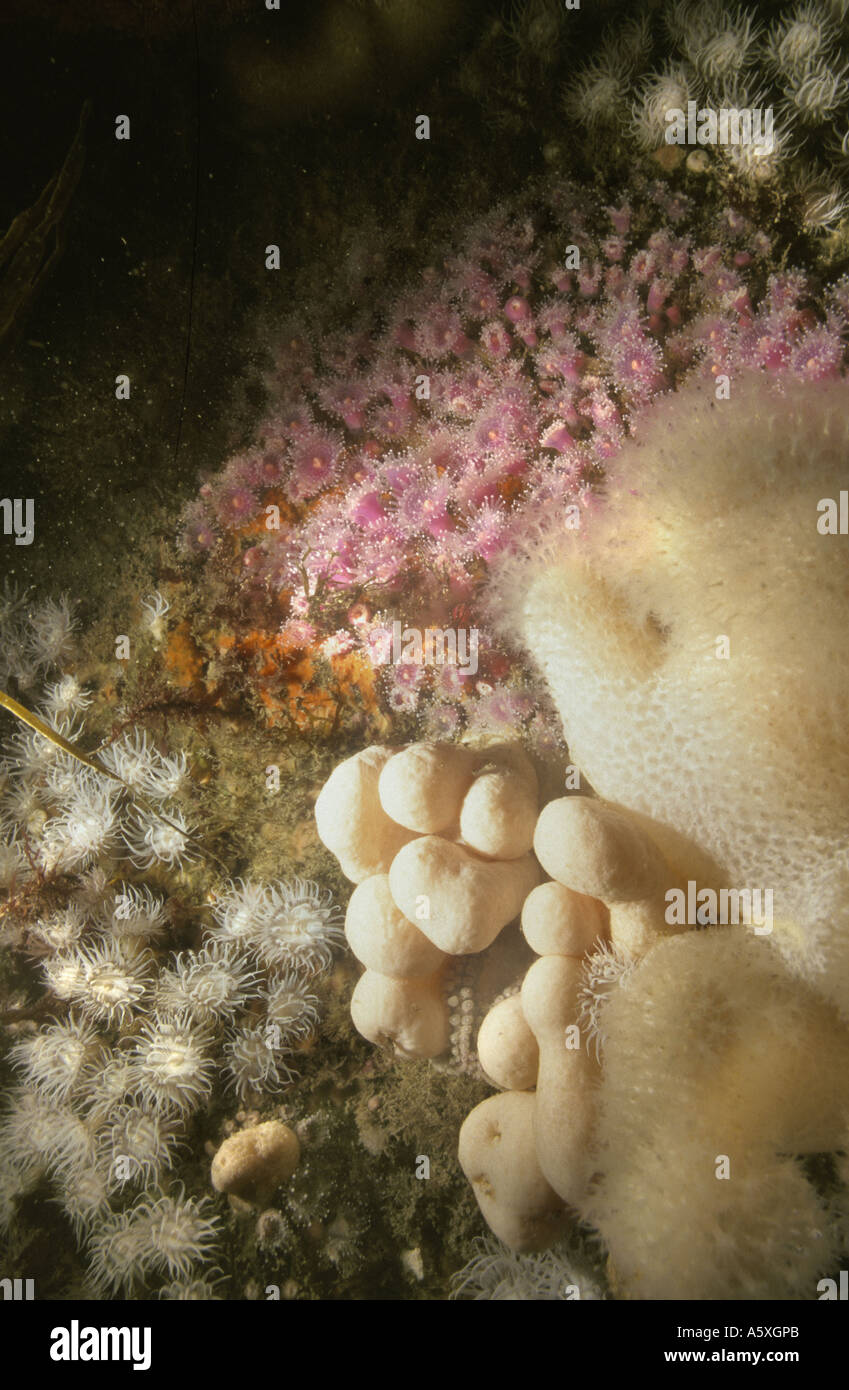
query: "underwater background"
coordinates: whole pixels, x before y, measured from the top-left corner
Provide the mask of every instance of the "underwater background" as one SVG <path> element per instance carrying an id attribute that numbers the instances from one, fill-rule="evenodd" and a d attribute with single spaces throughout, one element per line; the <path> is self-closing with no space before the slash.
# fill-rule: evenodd
<path id="1" fill-rule="evenodd" d="M 812 388 L 843 379 L 849 324 L 849 19 L 840 0 L 749 4 L 536 0 L 328 0 L 314 4 L 10 0 L 0 18 L 3 111 L 0 268 L 0 495 L 10 500 L 2 546 L 0 853 L 0 1273 L 34 1278 L 38 1298 L 346 1299 L 613 1298 L 619 1294 L 603 1240 L 574 1219 L 551 1249 L 517 1254 L 491 1236 L 457 1157 L 457 1134 L 470 1111 L 492 1093 L 473 1042 L 488 1007 L 515 992 L 530 952 L 444 978 L 447 1045 L 403 1060 L 353 1027 L 350 996 L 361 971 L 343 930 L 352 883 L 316 831 L 315 799 L 337 765 L 370 744 L 517 740 L 536 769 L 542 801 L 556 794 L 572 766 L 557 708 L 533 658 L 493 617 L 491 575 L 560 508 L 592 512 L 610 461 L 657 398 L 697 378 L 748 369 Z M 665 109 L 718 94 L 741 106 L 775 104 L 777 137 L 767 154 L 665 144 Z M 478 631 L 480 662 L 433 667 L 390 653 L 395 626 Z M 212 1180 L 210 1166 L 226 1140 L 277 1121 L 268 1176 Z M 806 1181 L 835 1219 L 831 1251 L 846 1248 L 837 1159 L 807 1154 Z M 12 500 L 33 499 L 33 535 L 17 530 Z M 753 1296 L 805 1296 L 769 1279 Z"/>

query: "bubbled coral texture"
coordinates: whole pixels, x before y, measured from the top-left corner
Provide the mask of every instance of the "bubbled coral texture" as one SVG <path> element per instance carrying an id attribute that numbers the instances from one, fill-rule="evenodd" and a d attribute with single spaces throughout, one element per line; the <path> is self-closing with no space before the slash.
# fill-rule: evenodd
<path id="1" fill-rule="evenodd" d="M 849 571 L 839 537 L 819 534 L 820 499 L 839 496 L 849 429 L 846 382 L 769 381 L 745 371 L 734 376 L 730 400 L 718 400 L 709 386 L 698 380 L 655 404 L 608 472 L 605 505 L 576 537 L 552 526 L 548 544 L 506 563 L 494 582 L 503 621 L 520 629 L 554 693 L 572 754 L 599 793 L 671 826 L 703 847 L 734 885 L 771 888 L 774 893 L 775 943 L 825 991 L 847 1008 L 846 901 L 849 770 L 844 736 L 847 714 L 847 652 L 839 636 L 849 594 Z"/>

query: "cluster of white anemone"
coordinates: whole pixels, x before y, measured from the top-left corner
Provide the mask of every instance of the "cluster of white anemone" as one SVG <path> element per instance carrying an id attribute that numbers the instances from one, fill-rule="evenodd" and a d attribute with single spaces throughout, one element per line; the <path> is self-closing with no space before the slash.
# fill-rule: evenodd
<path id="1" fill-rule="evenodd" d="M 29 604 L 27 591 L 21 592 L 7 581 L 0 595 L 0 685 L 7 686 L 12 677 L 21 690 L 28 690 L 38 683 L 48 671 L 62 664 L 71 652 L 76 621 L 70 601 L 64 594 L 58 600 L 48 599 L 34 605 Z"/>
<path id="2" fill-rule="evenodd" d="M 718 152 L 738 176 L 754 182 L 785 177 L 792 186 L 813 176 L 810 166 L 822 147 L 830 143 L 831 163 L 813 170 L 827 192 L 819 202 L 803 199 L 802 217 L 811 230 L 830 229 L 845 215 L 844 168 L 849 138 L 849 4 L 844 0 L 798 0 L 763 20 L 754 4 L 731 4 L 724 0 L 668 0 L 659 24 L 648 9 L 618 27 L 612 26 L 597 49 L 575 70 L 563 95 L 565 112 L 591 130 L 620 130 L 649 154 L 665 144 L 667 111 L 676 108 L 686 112 L 688 100 L 709 107 L 774 108 L 774 133 L 771 145 L 729 145 Z M 650 67 L 652 49 L 663 58 L 661 67 Z"/>
<path id="3" fill-rule="evenodd" d="M 318 1020 L 318 998 L 309 991 L 309 981 L 331 968 L 334 947 L 344 942 L 343 914 L 330 895 L 311 882 L 299 880 L 266 884 L 240 880 L 228 883 L 211 908 L 217 925 L 211 937 L 217 950 L 250 960 L 267 982 L 260 992 L 262 1009 L 250 1026 L 238 1030 L 226 1040 L 226 1069 L 230 1083 L 242 1097 L 254 1090 L 278 1090 L 296 1078 L 287 1061 L 298 1043 L 313 1032 Z"/>
<path id="4" fill-rule="evenodd" d="M 18 1198 L 46 1179 L 84 1249 L 93 1290 L 102 1296 L 131 1295 L 152 1285 L 166 1299 L 214 1298 L 214 1285 L 197 1276 L 194 1266 L 209 1261 L 216 1221 L 172 1181 L 192 1117 L 219 1087 L 256 1102 L 294 1081 L 293 1052 L 319 1025 L 319 1001 L 311 982 L 332 964 L 332 948 L 342 941 L 341 911 L 313 883 L 226 883 L 215 896 L 214 916 L 194 949 L 171 950 L 171 891 L 189 889 L 182 869 L 195 856 L 189 822 L 172 799 L 191 790 L 187 757 L 160 752 L 145 731 L 129 730 L 99 755 L 113 777 L 95 772 L 36 732 L 14 728 L 6 738 L 0 768 L 0 900 L 9 937 L 35 960 L 55 1015 L 42 1024 L 19 1024 L 7 1056 L 18 1079 L 0 1116 L 0 1229 L 14 1222 Z M 44 664 L 45 686 L 36 710 L 50 726 L 76 742 L 91 698 L 72 673 L 57 671 L 55 662 Z M 15 617 L 0 635 L 0 665 L 14 678 L 38 636 L 17 595 L 7 589 L 3 598 Z M 155 884 L 138 876 L 155 868 Z"/>
<path id="5" fill-rule="evenodd" d="M 194 858 L 193 829 L 181 808 L 168 802 L 185 788 L 187 776 L 185 755 L 163 756 L 148 742 L 146 733 L 130 730 L 101 752 L 104 773 L 84 765 L 40 733 L 28 729 L 14 734 L 7 742 L 7 753 L 0 761 L 0 825 L 6 845 L 0 856 L 0 886 L 14 874 L 27 876 L 35 861 L 44 872 L 79 872 L 112 853 L 128 856 L 137 867 L 148 869 L 158 864 L 177 870 Z M 56 733 L 73 742 L 79 737 L 83 724 L 73 721 L 89 700 L 70 675 L 49 686 L 37 712 Z M 37 845 L 37 851 L 26 852 L 27 845 Z"/>
<path id="6" fill-rule="evenodd" d="M 208 1260 L 213 1251 L 217 1233 L 217 1218 L 205 1214 L 206 1200 L 185 1197 L 178 1189 L 176 1195 L 148 1192 L 142 1194 L 130 1207 L 119 1213 L 114 1212 L 104 1219 L 90 1243 L 90 1262 L 93 1284 L 104 1297 L 121 1291 L 134 1292 L 157 1276 L 165 1276 L 181 1285 L 189 1282 L 193 1265 Z"/>
<path id="7" fill-rule="evenodd" d="M 598 1301 L 603 1299 L 603 1277 L 576 1241 L 565 1240 L 541 1253 L 520 1254 L 512 1250 L 492 1235 L 473 1239 L 473 1256 L 463 1268 L 452 1276 L 450 1299 L 464 1301 Z"/>
<path id="8" fill-rule="evenodd" d="M 332 946 L 344 940 L 341 910 L 333 904 L 332 894 L 307 881 L 277 882 L 266 885 L 241 881 L 229 885 L 216 901 L 212 911 L 219 925 L 219 938 L 224 941 L 243 944 L 253 950 L 265 965 L 273 967 L 295 962 L 312 973 L 328 969 L 332 961 Z"/>

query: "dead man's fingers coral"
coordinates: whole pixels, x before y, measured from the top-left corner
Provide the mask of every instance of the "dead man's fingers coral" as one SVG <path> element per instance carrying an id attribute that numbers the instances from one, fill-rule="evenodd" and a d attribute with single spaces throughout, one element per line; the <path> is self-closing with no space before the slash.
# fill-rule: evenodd
<path id="1" fill-rule="evenodd" d="M 480 854 L 497 859 L 511 860 L 519 858 L 532 850 L 535 825 L 539 808 L 537 777 L 530 761 L 518 749 L 495 751 L 479 769 L 463 800 L 460 812 L 460 833 L 465 844 Z"/>
<path id="2" fill-rule="evenodd" d="M 478 1032 L 477 1045 L 479 1062 L 486 1078 L 505 1092 L 530 1090 L 536 1086 L 539 1066 L 539 1049 L 536 1039 L 525 1018 L 519 993 L 496 1002 L 488 1011 Z"/>
<path id="3" fill-rule="evenodd" d="M 541 1250 L 554 1243 L 569 1222 L 563 1202 L 546 1179 L 538 1160 L 534 1137 L 534 1116 L 536 1099 L 531 1092 L 508 1091 L 488 1098 L 472 1110 L 461 1127 L 459 1142 L 459 1161 L 490 1229 L 512 1249 L 520 1251 Z"/>
<path id="4" fill-rule="evenodd" d="M 595 948 L 595 943 L 608 937 L 608 911 L 599 899 L 577 892 L 552 879 L 534 888 L 525 900 L 521 916 L 522 931 L 530 947 L 539 955 L 551 954 L 581 957 Z"/>
<path id="5" fill-rule="evenodd" d="M 384 975 L 401 979 L 432 975 L 446 959 L 445 954 L 415 925 L 404 916 L 392 899 L 388 875 L 380 874 L 365 879 L 355 888 L 348 905 L 345 927 L 346 938 L 353 953 L 363 965 Z"/>
<path id="6" fill-rule="evenodd" d="M 593 1148 L 599 1064 L 588 1051 L 578 1022 L 582 962 L 567 956 L 543 956 L 529 968 L 521 992 L 522 1011 L 538 1043 L 540 1056 L 534 1115 L 534 1133 L 538 1162 L 549 1183 L 564 1201 L 575 1207 L 584 1197 L 595 1166 Z"/>
<path id="7" fill-rule="evenodd" d="M 539 867 L 531 854 L 509 861 L 483 861 L 463 847 L 435 836 L 427 836 L 412 842 L 399 851 L 389 871 L 390 887 L 396 906 L 442 950 L 453 955 L 476 953 L 491 945 L 500 932 L 520 911 L 526 895 L 539 879 Z"/>
<path id="8" fill-rule="evenodd" d="M 447 830 L 458 819 L 464 796 L 471 782 L 475 764 L 473 752 L 458 745 L 427 743 L 415 743 L 401 750 L 388 760 L 381 771 L 378 786 L 382 808 L 397 824 L 417 833 L 430 835 Z"/>
<path id="9" fill-rule="evenodd" d="M 391 1044 L 398 1055 L 409 1058 L 429 1058 L 438 1056 L 446 1050 L 449 1041 L 448 1016 L 442 994 L 439 974 L 417 979 L 394 979 L 367 969 L 356 985 L 351 998 L 351 1018 L 358 1032 L 368 1040 L 381 1046 Z"/>
<path id="10" fill-rule="evenodd" d="M 816 1298 L 816 1279 L 839 1254 L 823 1195 L 795 1156 L 833 1151 L 843 1146 L 849 1102 L 849 1033 L 833 1005 L 796 980 L 767 942 L 737 927 L 687 932 L 657 944 L 600 1005 L 605 1048 L 597 1100 L 598 1179 L 581 1201 L 581 1214 L 597 1228 L 608 1247 L 622 1295 L 646 1298 Z"/>
<path id="11" fill-rule="evenodd" d="M 548 804 L 539 816 L 534 836 L 534 850 L 542 866 L 555 880 L 577 892 L 609 902 L 640 900 L 664 886 L 669 873 L 663 857 L 652 839 L 621 811 L 601 801 L 583 796 L 561 798 Z"/>
<path id="12" fill-rule="evenodd" d="M 373 745 L 336 766 L 316 799 L 315 816 L 319 838 L 337 858 L 346 877 L 357 883 L 373 874 L 386 873 L 397 851 L 413 837 L 414 833 L 391 819 L 382 806 L 378 790 L 378 782 L 383 769 L 393 755 L 393 750 Z"/>

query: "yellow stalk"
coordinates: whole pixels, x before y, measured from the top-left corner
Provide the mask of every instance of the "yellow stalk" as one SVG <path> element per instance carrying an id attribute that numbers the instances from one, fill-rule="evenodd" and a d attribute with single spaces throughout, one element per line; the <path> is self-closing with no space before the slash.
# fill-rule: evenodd
<path id="1" fill-rule="evenodd" d="M 31 712 L 5 692 L 0 689 L 0 705 L 63 751 L 90 768 L 121 783 L 129 791 L 133 792 L 122 779 L 105 767 L 95 762 L 89 757 L 78 750 L 73 744 L 52 728 L 37 715 Z"/>

